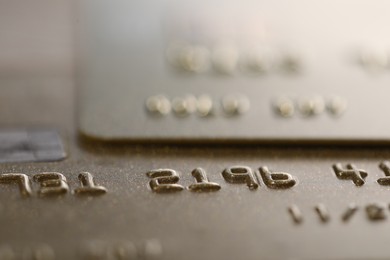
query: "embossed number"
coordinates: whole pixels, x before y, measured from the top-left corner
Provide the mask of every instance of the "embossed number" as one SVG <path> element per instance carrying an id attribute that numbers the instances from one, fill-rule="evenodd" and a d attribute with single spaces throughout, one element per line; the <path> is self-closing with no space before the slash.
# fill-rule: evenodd
<path id="1" fill-rule="evenodd" d="M 106 193 L 107 189 L 105 187 L 101 186 L 95 184 L 92 174 L 88 172 L 84 172 L 79 174 L 78 178 L 80 182 L 81 187 L 77 188 L 74 190 L 75 194 L 80 195 L 101 195 Z"/>
<path id="2" fill-rule="evenodd" d="M 381 185 L 390 185 L 390 163 L 389 161 L 385 161 L 380 163 L 379 167 L 384 173 L 386 177 L 380 178 L 376 181 Z"/>
<path id="3" fill-rule="evenodd" d="M 361 186 L 365 183 L 364 178 L 368 177 L 366 176 L 368 175 L 366 171 L 359 169 L 358 169 L 352 164 L 347 164 L 346 169 L 343 169 L 340 163 L 336 163 L 338 164 L 333 165 L 333 169 L 337 177 L 338 178 L 344 180 L 352 180 L 356 186 Z"/>
<path id="4" fill-rule="evenodd" d="M 260 167 L 259 170 L 263 180 L 267 187 L 274 189 L 286 189 L 291 187 L 295 185 L 296 181 L 292 175 L 288 173 L 282 172 L 271 172 L 265 165 L 264 167 Z"/>
<path id="5" fill-rule="evenodd" d="M 149 183 L 150 186 L 153 191 L 158 193 L 171 192 L 181 191 L 185 188 L 181 185 L 177 184 L 178 180 L 179 182 L 179 177 L 178 173 L 174 170 L 170 169 L 158 169 L 147 172 L 147 176 L 151 178 L 153 178 Z"/>
<path id="6" fill-rule="evenodd" d="M 386 217 L 385 210 L 385 206 L 377 203 L 373 203 L 366 206 L 366 211 L 368 219 L 372 221 L 384 220 Z"/>
<path id="7" fill-rule="evenodd" d="M 192 175 L 196 180 L 197 183 L 188 186 L 188 189 L 192 191 L 201 192 L 216 191 L 220 190 L 221 186 L 217 183 L 211 182 L 208 181 L 207 175 L 204 169 L 200 168 L 197 168 L 192 171 Z"/>
<path id="8" fill-rule="evenodd" d="M 60 173 L 54 172 L 43 172 L 45 173 L 40 173 L 33 176 L 34 181 L 40 183 L 40 188 L 37 193 L 41 196 L 46 196 L 61 195 L 67 193 L 69 189 L 65 176 Z"/>
<path id="9" fill-rule="evenodd" d="M 227 182 L 234 183 L 246 183 L 249 188 L 249 189 L 253 190 L 258 188 L 258 184 L 255 179 L 251 168 L 244 166 L 231 166 L 233 167 L 226 168 L 223 172 L 222 174 L 224 178 Z"/>
<path id="10" fill-rule="evenodd" d="M 16 183 L 19 185 L 19 189 L 23 197 L 28 197 L 32 195 L 32 191 L 29 178 L 26 174 L 18 173 L 8 173 L 6 174 L 1 174 L 0 177 L 0 183 L 10 184 L 11 183 Z"/>

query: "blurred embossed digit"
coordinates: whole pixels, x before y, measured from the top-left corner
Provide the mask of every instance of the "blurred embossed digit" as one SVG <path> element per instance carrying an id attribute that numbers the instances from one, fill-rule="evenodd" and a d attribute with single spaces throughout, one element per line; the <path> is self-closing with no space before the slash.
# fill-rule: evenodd
<path id="1" fill-rule="evenodd" d="M 176 183 L 179 181 L 179 177 L 178 173 L 174 170 L 170 169 L 156 169 L 148 172 L 147 171 L 147 176 L 151 178 L 153 178 L 149 183 L 151 189 L 155 192 L 161 193 L 181 191 L 185 188 L 181 185 Z"/>

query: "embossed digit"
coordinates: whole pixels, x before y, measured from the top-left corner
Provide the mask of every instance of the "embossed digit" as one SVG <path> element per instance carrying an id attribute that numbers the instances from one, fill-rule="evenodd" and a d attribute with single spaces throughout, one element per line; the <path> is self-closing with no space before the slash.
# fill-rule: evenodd
<path id="1" fill-rule="evenodd" d="M 88 172 L 83 172 L 79 174 L 78 178 L 80 182 L 81 187 L 77 188 L 74 190 L 75 194 L 80 195 L 101 195 L 106 193 L 107 191 L 106 187 L 100 186 L 95 184 L 93 176 Z"/>
<path id="2" fill-rule="evenodd" d="M 0 177 L 0 183 L 9 184 L 15 183 L 18 184 L 21 195 L 25 197 L 28 197 L 32 195 L 32 192 L 30 179 L 26 174 L 18 173 L 8 173 L 6 174 L 1 174 Z"/>
<path id="3" fill-rule="evenodd" d="M 222 173 L 223 176 L 226 181 L 232 183 L 246 183 L 249 188 L 249 189 L 253 190 L 258 188 L 258 184 L 255 179 L 252 169 L 248 167 L 244 166 L 231 166 L 233 167 L 226 168 Z"/>
<path id="4" fill-rule="evenodd" d="M 328 222 L 330 220 L 330 216 L 328 211 L 325 205 L 320 203 L 315 206 L 315 210 L 317 213 L 321 221 L 324 223 Z"/>
<path id="5" fill-rule="evenodd" d="M 288 173 L 282 172 L 272 172 L 265 166 L 259 168 L 259 171 L 263 180 L 267 187 L 274 189 L 285 189 L 293 187 L 296 183 L 296 181 L 292 175 Z"/>
<path id="6" fill-rule="evenodd" d="M 348 222 L 358 209 L 358 206 L 356 204 L 352 203 L 349 205 L 348 206 L 347 210 L 343 213 L 342 218 L 341 216 L 343 222 Z"/>
<path id="7" fill-rule="evenodd" d="M 380 178 L 376 181 L 381 185 L 390 185 L 390 163 L 389 161 L 385 161 L 380 163 L 379 167 L 384 173 L 386 177 Z"/>
<path id="8" fill-rule="evenodd" d="M 366 211 L 368 219 L 372 221 L 384 220 L 386 217 L 385 210 L 385 206 L 380 204 L 374 203 L 366 206 Z"/>
<path id="9" fill-rule="evenodd" d="M 48 196 L 61 195 L 67 193 L 69 189 L 65 176 L 64 177 L 61 173 L 53 172 L 46 172 L 42 173 L 36 174 L 33 177 L 34 181 L 40 183 L 40 188 L 38 192 L 39 196 Z"/>
<path id="10" fill-rule="evenodd" d="M 149 183 L 150 186 L 153 191 L 159 193 L 172 192 L 181 191 L 185 188 L 181 185 L 176 183 L 179 181 L 179 177 L 178 173 L 174 170 L 170 169 L 156 169 L 151 171 L 147 172 L 147 176 L 151 178 L 153 178 Z"/>
<path id="11" fill-rule="evenodd" d="M 303 216 L 298 206 L 294 204 L 288 207 L 288 211 L 290 214 L 293 220 L 296 224 L 301 224 L 303 221 Z"/>
<path id="12" fill-rule="evenodd" d="M 196 180 L 197 183 L 188 186 L 188 189 L 192 191 L 201 192 L 216 191 L 220 190 L 221 186 L 217 183 L 211 182 L 208 181 L 207 175 L 204 169 L 200 168 L 197 168 L 192 171 L 192 175 Z"/>
<path id="13" fill-rule="evenodd" d="M 333 169 L 338 179 L 345 180 L 352 180 L 356 186 L 360 186 L 364 185 L 365 181 L 364 179 L 368 176 L 366 175 L 368 175 L 366 171 L 359 169 L 358 169 L 352 164 L 347 164 L 346 169 L 343 169 L 342 165 L 340 163 L 336 163 L 338 164 L 333 165 Z"/>

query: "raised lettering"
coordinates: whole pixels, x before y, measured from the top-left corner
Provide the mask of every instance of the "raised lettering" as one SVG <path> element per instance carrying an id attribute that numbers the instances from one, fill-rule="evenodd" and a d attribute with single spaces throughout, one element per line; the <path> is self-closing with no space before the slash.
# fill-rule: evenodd
<path id="1" fill-rule="evenodd" d="M 189 190 L 198 192 L 202 192 L 217 191 L 221 189 L 221 187 L 218 183 L 210 182 L 209 181 L 207 177 L 207 175 L 204 169 L 200 168 L 197 168 L 192 171 L 192 175 L 196 180 L 197 183 L 193 184 L 189 186 L 188 187 Z"/>
<path id="2" fill-rule="evenodd" d="M 367 173 L 366 171 L 359 169 L 358 169 L 352 164 L 347 164 L 346 169 L 343 169 L 341 163 L 336 163 L 338 164 L 333 165 L 333 169 L 338 179 L 345 180 L 352 180 L 356 186 L 361 186 L 365 183 L 364 178 L 366 178 L 368 174 Z"/>
<path id="3" fill-rule="evenodd" d="M 301 224 L 303 221 L 303 216 L 299 208 L 295 205 L 292 205 L 288 207 L 288 211 L 290 214 L 293 220 L 296 224 Z"/>
<path id="4" fill-rule="evenodd" d="M 40 188 L 37 193 L 41 196 L 49 196 L 62 195 L 68 192 L 69 188 L 65 177 L 61 173 L 53 172 L 46 172 L 42 173 L 36 174 L 33 177 L 34 181 L 40 183 Z"/>
<path id="5" fill-rule="evenodd" d="M 267 187 L 274 189 L 285 189 L 290 188 L 296 184 L 296 181 L 292 175 L 288 173 L 282 172 L 272 172 L 265 166 L 260 168 L 259 167 L 259 171 L 263 180 Z"/>
<path id="6" fill-rule="evenodd" d="M 366 206 L 366 211 L 368 219 L 373 221 L 384 220 L 386 217 L 385 210 L 385 206 L 375 203 L 374 203 Z"/>
<path id="7" fill-rule="evenodd" d="M 81 187 L 77 188 L 74 190 L 75 194 L 80 195 L 101 195 L 106 193 L 107 191 L 106 187 L 100 186 L 95 184 L 93 176 L 88 172 L 83 172 L 79 174 L 78 178 L 80 182 Z"/>
<path id="8" fill-rule="evenodd" d="M 381 185 L 386 185 L 384 186 L 390 185 L 390 163 L 389 161 L 385 161 L 380 163 L 379 167 L 384 173 L 386 177 L 380 178 L 376 181 Z"/>
<path id="9" fill-rule="evenodd" d="M 315 210 L 319 217 L 322 222 L 325 223 L 329 221 L 330 220 L 330 216 L 328 211 L 325 205 L 320 203 L 321 204 L 319 204 L 315 206 Z"/>
<path id="10" fill-rule="evenodd" d="M 343 222 L 346 222 L 350 220 L 351 218 L 355 213 L 358 209 L 357 205 L 353 203 L 351 203 L 352 204 L 348 205 L 348 208 L 347 209 L 343 214 L 341 218 Z"/>
<path id="11" fill-rule="evenodd" d="M 181 185 L 177 184 L 178 180 L 179 182 L 179 177 L 178 173 L 174 170 L 170 169 L 158 169 L 147 172 L 147 176 L 151 178 L 154 178 L 149 182 L 151 189 L 155 192 L 159 193 L 172 192 L 181 191 L 185 188 Z"/>
<path id="12" fill-rule="evenodd" d="M 224 178 L 227 182 L 234 183 L 246 183 L 249 188 L 249 189 L 253 190 L 258 188 L 258 184 L 255 179 L 254 175 L 251 168 L 244 166 L 231 166 L 233 167 L 226 168 L 223 172 L 222 174 Z"/>
<path id="13" fill-rule="evenodd" d="M 20 192 L 23 197 L 30 197 L 32 194 L 31 184 L 30 179 L 26 174 L 18 173 L 7 173 L 5 174 L 1 174 L 0 177 L 0 183 L 9 184 L 15 183 L 18 184 Z"/>

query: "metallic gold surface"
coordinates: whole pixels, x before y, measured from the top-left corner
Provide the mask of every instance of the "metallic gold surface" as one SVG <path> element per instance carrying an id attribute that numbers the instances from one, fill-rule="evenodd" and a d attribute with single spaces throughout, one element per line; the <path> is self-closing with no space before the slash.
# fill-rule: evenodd
<path id="1" fill-rule="evenodd" d="M 2 127 L 52 126 L 58 128 L 69 155 L 64 161 L 45 163 L 16 163 L 0 164 L 0 173 L 22 173 L 31 181 L 31 190 L 21 190 L 17 183 L 3 183 L 0 178 L 0 256 L 5 259 L 235 259 L 389 259 L 388 242 L 390 238 L 389 189 L 386 182 L 377 182 L 387 176 L 386 160 L 390 160 L 389 147 L 338 146 L 206 145 L 167 145 L 105 144 L 80 137 L 77 132 L 74 118 L 78 110 L 75 104 L 78 89 L 71 71 L 72 63 L 59 59 L 58 64 L 65 62 L 65 69 L 53 73 L 45 69 L 35 71 L 32 65 L 14 74 L 2 69 L 0 79 L 0 123 Z M 193 192 L 187 189 L 178 192 L 161 194 L 152 191 L 147 173 L 157 169 L 171 169 L 177 172 L 179 177 L 177 184 L 187 188 L 199 182 L 192 170 L 201 168 L 209 181 L 219 185 L 220 189 L 213 192 Z M 36 12 L 59 14 L 65 10 L 56 6 L 68 1 L 50 1 L 54 6 L 46 5 L 47 1 L 30 1 L 30 6 L 22 6 L 21 1 L 0 1 L 0 7 L 12 2 L 14 16 L 0 16 L 0 20 L 13 24 L 29 14 L 42 19 L 40 26 L 53 26 L 53 32 L 64 32 L 67 23 L 52 23 Z M 34 182 L 34 177 L 44 172 L 57 172 L 65 176 L 69 191 L 59 196 L 41 197 L 38 193 L 42 183 Z M 265 167 L 272 173 L 289 173 L 297 182 L 287 189 L 274 189 L 267 186 L 257 169 Z M 253 180 L 258 184 L 257 189 L 250 189 L 247 184 L 230 182 L 223 175 L 224 170 L 234 166 L 248 167 L 254 174 Z M 352 164 L 368 173 L 362 186 L 356 186 L 351 179 L 339 179 L 332 167 L 338 163 L 342 165 Z M 92 175 L 94 185 L 104 188 L 107 192 L 81 197 L 78 192 L 85 184 L 86 171 Z M 41 46 L 44 37 L 18 42 L 24 46 Z M 289 212 L 292 206 L 297 207 L 303 220 L 298 225 Z M 330 219 L 325 223 L 320 219 L 318 211 L 324 212 L 325 206 Z M 0 54 L 8 53 L 9 47 L 0 44 Z M 4 59 L 0 59 L 1 67 L 10 68 Z M 19 16 L 17 11 L 22 9 L 26 14 Z M 45 57 L 36 55 L 37 63 Z M 382 208 L 378 216 L 378 205 Z M 27 193 L 32 196 L 20 196 Z"/>

